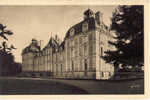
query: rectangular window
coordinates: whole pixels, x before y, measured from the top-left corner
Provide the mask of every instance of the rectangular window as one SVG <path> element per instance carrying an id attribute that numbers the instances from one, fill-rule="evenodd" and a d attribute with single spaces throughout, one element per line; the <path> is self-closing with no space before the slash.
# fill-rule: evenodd
<path id="1" fill-rule="evenodd" d="M 104 72 L 102 72 L 102 77 L 104 77 Z"/>
<path id="2" fill-rule="evenodd" d="M 88 23 L 83 23 L 82 28 L 83 33 L 84 32 L 88 30 Z"/>
<path id="3" fill-rule="evenodd" d="M 79 56 L 82 56 L 82 47 L 80 45 L 79 50 Z"/>
<path id="4" fill-rule="evenodd" d="M 92 39 L 92 34 L 89 34 L 88 40 L 91 41 Z"/>
<path id="5" fill-rule="evenodd" d="M 101 56 L 103 56 L 103 47 L 101 47 Z"/>
<path id="6" fill-rule="evenodd" d="M 79 41 L 81 42 L 78 44 L 82 44 L 82 38 L 81 36 Z"/>
<path id="7" fill-rule="evenodd" d="M 80 71 L 82 71 L 82 60 L 80 60 L 79 72 Z"/>
<path id="8" fill-rule="evenodd" d="M 111 76 L 111 72 L 109 72 L 109 76 Z"/>

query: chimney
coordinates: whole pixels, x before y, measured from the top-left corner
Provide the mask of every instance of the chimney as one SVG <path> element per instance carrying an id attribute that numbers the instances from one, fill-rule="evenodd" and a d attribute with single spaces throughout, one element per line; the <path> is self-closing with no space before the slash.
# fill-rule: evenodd
<path id="1" fill-rule="evenodd" d="M 103 21 L 103 14 L 102 13 L 98 11 L 98 12 L 95 13 L 95 19 L 98 25 L 100 25 Z"/>

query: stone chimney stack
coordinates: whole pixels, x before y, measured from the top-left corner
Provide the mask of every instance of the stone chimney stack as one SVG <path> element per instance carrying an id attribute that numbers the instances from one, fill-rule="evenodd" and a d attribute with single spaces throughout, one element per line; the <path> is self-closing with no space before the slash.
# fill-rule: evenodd
<path id="1" fill-rule="evenodd" d="M 103 21 L 103 14 L 102 13 L 98 11 L 98 12 L 95 13 L 95 19 L 98 25 L 100 25 Z"/>

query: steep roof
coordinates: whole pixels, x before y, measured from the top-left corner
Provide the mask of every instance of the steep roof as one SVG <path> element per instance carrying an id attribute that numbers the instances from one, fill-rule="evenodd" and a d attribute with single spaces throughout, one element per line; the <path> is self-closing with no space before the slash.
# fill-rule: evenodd
<path id="1" fill-rule="evenodd" d="M 65 41 L 64 41 L 60 44 L 60 49 L 61 47 L 63 51 L 65 47 Z"/>
<path id="2" fill-rule="evenodd" d="M 48 43 L 43 49 L 44 50 L 45 50 L 50 47 L 53 47 L 51 48 L 58 46 L 59 46 L 59 45 L 56 40 L 52 37 L 51 37 Z"/>

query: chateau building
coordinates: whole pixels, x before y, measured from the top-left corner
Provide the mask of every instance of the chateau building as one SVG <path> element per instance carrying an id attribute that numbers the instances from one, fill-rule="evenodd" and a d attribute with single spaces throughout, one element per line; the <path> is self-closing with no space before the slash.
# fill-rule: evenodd
<path id="1" fill-rule="evenodd" d="M 31 44 L 24 49 L 23 48 L 22 55 L 23 72 L 24 74 L 33 75 L 38 75 L 40 76 L 45 75 L 49 75 L 49 77 L 56 78 L 63 78 L 84 79 L 109 79 L 113 76 L 114 72 L 114 68 L 111 64 L 105 63 L 105 61 L 100 57 L 104 55 L 104 51 L 106 51 L 113 48 L 108 44 L 108 40 L 111 40 L 112 38 L 110 34 L 109 28 L 103 23 L 103 20 L 102 13 L 98 12 L 95 13 L 91 10 L 89 9 L 84 12 L 84 16 L 83 21 L 71 27 L 67 32 L 63 41 L 61 42 L 60 42 L 58 37 L 50 37 L 50 39 L 48 43 L 43 49 L 38 45 L 38 41 L 36 39 L 32 39 L 32 40 Z"/>

